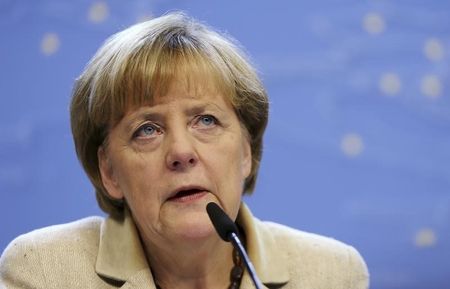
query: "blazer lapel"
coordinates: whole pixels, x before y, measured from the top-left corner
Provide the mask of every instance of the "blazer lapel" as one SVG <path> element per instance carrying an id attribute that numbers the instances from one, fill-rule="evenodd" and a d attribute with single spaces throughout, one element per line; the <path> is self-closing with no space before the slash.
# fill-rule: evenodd
<path id="1" fill-rule="evenodd" d="M 243 202 L 238 215 L 237 222 L 244 230 L 246 236 L 247 250 L 249 256 L 262 283 L 269 287 L 282 288 L 283 285 L 288 283 L 289 279 L 289 272 L 286 264 L 288 264 L 287 257 L 282 249 L 278 247 L 276 242 L 271 233 L 266 227 L 262 225 L 260 221 L 253 216 L 247 206 Z M 249 286 L 241 288 L 255 288 L 250 277 L 246 270 L 241 285 L 244 286 Z"/>
<path id="2" fill-rule="evenodd" d="M 156 289 L 156 287 L 154 283 L 153 278 L 150 272 L 150 270 L 144 269 L 142 269 L 136 273 L 127 280 L 122 287 L 119 288 L 124 289 Z"/>
<path id="3" fill-rule="evenodd" d="M 96 262 L 95 269 L 98 274 L 105 278 L 124 282 L 138 278 L 144 278 L 146 271 L 151 278 L 150 270 L 147 263 L 144 251 L 142 247 L 138 233 L 130 214 L 128 210 L 125 210 L 124 217 L 120 219 L 109 217 L 101 224 L 99 249 Z M 149 288 L 147 287 L 139 287 L 142 288 Z"/>
<path id="4" fill-rule="evenodd" d="M 250 276 L 246 270 L 242 278 L 241 284 L 239 288 L 242 289 L 254 289 L 255 287 L 255 286 Z M 270 289 L 270 287 L 267 287 L 266 284 L 263 283 L 262 286 L 263 289 Z"/>

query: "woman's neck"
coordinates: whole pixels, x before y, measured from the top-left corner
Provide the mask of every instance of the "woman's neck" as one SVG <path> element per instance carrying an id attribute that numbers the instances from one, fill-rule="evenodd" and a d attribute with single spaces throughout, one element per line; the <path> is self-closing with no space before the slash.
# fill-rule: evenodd
<path id="1" fill-rule="evenodd" d="M 148 262 L 149 262 L 155 281 L 162 289 L 206 288 L 211 289 L 219 288 L 223 289 L 228 287 L 230 283 L 230 272 L 234 265 L 232 256 L 233 252 L 232 245 L 223 241 L 215 236 L 208 240 L 194 243 L 171 244 L 167 243 L 162 245 L 158 245 L 150 242 L 144 242 Z"/>

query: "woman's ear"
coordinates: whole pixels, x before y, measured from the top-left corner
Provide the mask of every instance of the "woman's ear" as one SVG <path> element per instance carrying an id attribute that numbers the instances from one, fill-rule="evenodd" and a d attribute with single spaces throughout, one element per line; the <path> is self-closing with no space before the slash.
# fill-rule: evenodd
<path id="1" fill-rule="evenodd" d="M 249 142 L 247 138 L 244 138 L 243 151 L 242 167 L 242 171 L 244 178 L 248 178 L 252 170 L 252 156 L 251 147 Z"/>
<path id="2" fill-rule="evenodd" d="M 110 158 L 109 158 L 105 149 L 103 146 L 100 146 L 97 152 L 99 167 L 101 178 L 104 188 L 106 189 L 108 194 L 111 198 L 120 200 L 124 198 L 124 196 L 117 181 Z"/>

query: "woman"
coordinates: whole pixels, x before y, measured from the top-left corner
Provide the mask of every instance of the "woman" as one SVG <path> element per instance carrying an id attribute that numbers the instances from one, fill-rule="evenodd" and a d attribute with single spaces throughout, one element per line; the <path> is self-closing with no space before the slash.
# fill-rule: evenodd
<path id="1" fill-rule="evenodd" d="M 368 288 L 368 276 L 366 266 L 356 250 L 335 240 L 294 230 L 277 224 L 262 222 L 253 217 L 241 199 L 243 193 L 249 193 L 254 189 L 262 148 L 262 139 L 268 116 L 268 101 L 266 93 L 254 70 L 242 53 L 232 41 L 180 13 L 173 13 L 131 27 L 109 38 L 93 58 L 75 84 L 71 108 L 71 123 L 77 154 L 96 191 L 99 206 L 108 214 L 108 218 L 91 217 L 69 224 L 45 228 L 19 237 L 10 244 L 0 259 L 0 284 L 8 288 L 254 288 L 247 273 L 239 274 L 244 267 L 230 243 L 223 242 L 215 231 L 205 210 L 207 202 L 215 202 L 238 224 L 251 259 L 265 288 Z"/>

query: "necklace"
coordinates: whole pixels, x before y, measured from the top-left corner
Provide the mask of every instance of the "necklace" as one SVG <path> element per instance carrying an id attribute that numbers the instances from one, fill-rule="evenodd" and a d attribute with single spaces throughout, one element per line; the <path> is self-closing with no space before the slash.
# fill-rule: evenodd
<path id="1" fill-rule="evenodd" d="M 230 284 L 229 289 L 238 289 L 240 286 L 241 281 L 244 271 L 242 265 L 242 261 L 240 256 L 238 252 L 234 247 L 233 250 L 233 261 L 234 265 L 230 273 Z"/>
<path id="2" fill-rule="evenodd" d="M 243 267 L 242 266 L 242 261 L 240 256 L 238 252 L 233 247 L 233 254 L 232 254 L 234 266 L 231 270 L 230 275 L 230 284 L 228 288 L 229 289 L 237 289 L 241 286 L 240 285 L 244 271 Z M 155 280 L 156 289 L 163 289 L 158 285 Z"/>

